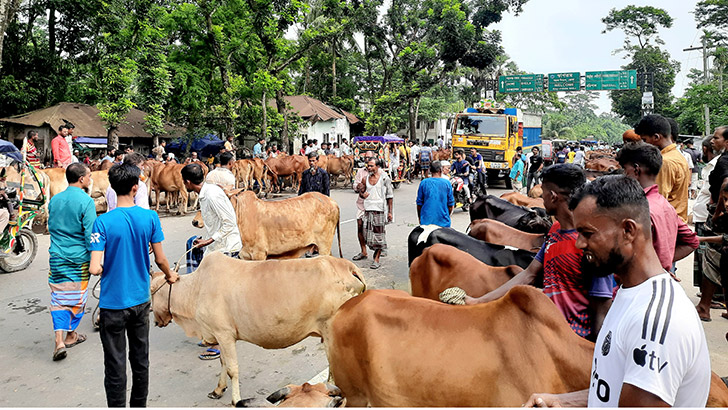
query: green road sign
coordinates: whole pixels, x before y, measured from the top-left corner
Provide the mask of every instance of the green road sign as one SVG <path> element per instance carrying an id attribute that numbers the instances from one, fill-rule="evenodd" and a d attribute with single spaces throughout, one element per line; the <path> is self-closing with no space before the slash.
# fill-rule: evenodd
<path id="1" fill-rule="evenodd" d="M 498 82 L 498 91 L 502 93 L 525 92 L 543 92 L 543 74 L 527 74 L 529 75 L 500 76 Z"/>
<path id="2" fill-rule="evenodd" d="M 588 72 L 585 73 L 586 81 L 586 90 L 618 90 L 637 89 L 637 77 L 636 70 L 624 70 L 622 71 L 610 71 Z"/>
<path id="3" fill-rule="evenodd" d="M 580 91 L 580 72 L 570 72 L 568 73 L 552 73 L 548 74 L 548 87 L 549 91 Z"/>

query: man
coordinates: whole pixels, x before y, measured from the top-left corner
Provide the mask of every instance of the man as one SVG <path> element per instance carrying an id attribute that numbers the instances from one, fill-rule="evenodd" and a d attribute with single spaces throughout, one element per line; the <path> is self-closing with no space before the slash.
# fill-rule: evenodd
<path id="1" fill-rule="evenodd" d="M 584 262 L 590 273 L 601 278 L 613 272 L 621 278 L 622 284 L 605 319 L 594 349 L 590 386 L 587 390 L 557 395 L 535 394 L 525 403 L 526 407 L 572 406 L 577 407 L 667 407 L 705 407 L 711 384 L 710 360 L 703 329 L 689 299 L 680 285 L 676 284 L 662 268 L 651 241 L 649 204 L 640 185 L 633 179 L 623 176 L 605 176 L 586 185 L 573 199 L 570 205 L 574 212 L 574 219 L 579 235 L 576 246 L 584 251 Z"/>
<path id="2" fill-rule="evenodd" d="M 442 168 L 440 161 L 433 161 L 430 167 L 432 178 L 423 179 L 419 184 L 416 201 L 418 218 L 421 225 L 435 225 L 443 227 L 451 227 L 451 214 L 455 204 L 452 187 L 449 182 L 441 178 Z"/>
<path id="3" fill-rule="evenodd" d="M 513 191 L 517 192 L 521 192 L 523 185 L 522 183 L 524 171 L 524 163 L 521 159 L 521 153 L 516 153 L 513 158 L 513 166 L 510 171 L 509 178 L 510 176 Z"/>
<path id="4" fill-rule="evenodd" d="M 385 225 L 393 220 L 393 191 L 391 180 L 385 172 L 380 172 L 381 164 L 372 157 L 367 163 L 367 175 L 362 183 L 356 187 L 364 203 L 363 232 L 368 247 L 374 252 L 373 261 L 369 269 L 379 269 L 380 265 L 380 257 L 383 250 L 387 248 Z M 362 248 L 362 253 L 366 259 L 366 248 Z"/>
<path id="5" fill-rule="evenodd" d="M 333 143 L 333 147 L 331 151 L 334 156 L 338 158 L 340 158 L 342 154 L 340 146 L 338 143 Z"/>
<path id="6" fill-rule="evenodd" d="M 662 157 L 660 151 L 654 146 L 640 142 L 641 143 L 626 143 L 617 155 L 617 160 L 627 176 L 637 180 L 644 190 L 649 204 L 652 232 L 652 242 L 662 266 L 666 271 L 671 272 L 673 263 L 684 258 L 698 248 L 699 242 L 696 235 L 678 216 L 674 209 L 658 191 L 656 179 L 662 165 Z"/>
<path id="7" fill-rule="evenodd" d="M 64 168 L 71 164 L 71 151 L 65 137 L 68 135 L 68 129 L 65 125 L 60 126 L 58 135 L 51 141 L 51 145 L 53 158 L 53 163 L 55 167 L 60 167 Z"/>
<path id="8" fill-rule="evenodd" d="M 543 168 L 543 159 L 540 154 L 540 150 L 538 147 L 534 147 L 530 150 L 532 154 L 528 162 L 527 185 L 527 194 L 533 187 L 533 186 L 539 183 L 540 175 Z"/>
<path id="9" fill-rule="evenodd" d="M 366 238 L 364 234 L 364 217 L 365 215 L 364 200 L 363 196 L 358 196 L 356 201 L 357 211 L 357 235 L 361 251 L 351 259 L 355 261 L 363 260 L 367 258 L 366 242 Z M 365 191 L 361 189 L 361 188 L 369 174 L 368 168 L 365 166 L 369 161 L 375 157 L 373 151 L 366 151 L 363 158 L 365 167 L 360 169 L 355 176 L 353 186 L 354 192 L 358 194 Z M 382 173 L 384 172 L 378 169 L 378 172 Z"/>
<path id="10" fill-rule="evenodd" d="M 445 179 L 449 181 L 450 181 L 451 177 L 450 173 L 451 167 L 451 163 L 446 160 L 442 160 L 444 161 L 439 161 L 441 165 L 442 171 L 441 178 Z"/>
<path id="11" fill-rule="evenodd" d="M 326 155 L 325 150 L 327 146 L 327 144 L 326 142 L 322 142 L 319 146 L 318 144 L 317 147 L 315 151 L 319 156 L 324 156 Z"/>
<path id="12" fill-rule="evenodd" d="M 38 153 L 37 148 L 38 135 L 37 131 L 30 130 L 27 134 L 26 144 L 25 148 L 26 152 L 26 157 L 27 161 L 37 169 L 40 169 L 41 163 Z"/>
<path id="13" fill-rule="evenodd" d="M 325 147 L 322 148 L 324 153 L 324 155 L 328 156 L 328 155 L 332 154 L 331 145 L 331 143 L 325 143 Z"/>
<path id="14" fill-rule="evenodd" d="M 123 163 L 124 155 L 124 151 L 120 149 L 116 149 L 114 152 L 114 157 L 113 164 L 116 165 L 120 165 Z M 169 155 L 172 156 L 171 152 Z"/>
<path id="15" fill-rule="evenodd" d="M 265 144 L 265 139 L 261 137 L 262 138 L 259 138 L 257 143 L 254 145 L 253 150 L 253 157 L 259 158 L 263 159 L 264 155 L 263 154 L 263 148 Z"/>
<path id="16" fill-rule="evenodd" d="M 113 148 L 111 149 L 109 149 L 105 152 L 107 152 L 106 156 L 104 156 L 101 160 L 102 163 L 107 160 L 113 162 L 114 160 L 115 155 L 114 152 L 115 152 Z"/>
<path id="17" fill-rule="evenodd" d="M 575 246 L 578 234 L 575 229 L 573 215 L 568 205 L 573 194 L 586 183 L 584 170 L 572 164 L 557 164 L 544 169 L 542 186 L 544 205 L 547 213 L 555 217 L 556 221 L 541 249 L 528 267 L 499 288 L 478 298 L 465 297 L 466 304 L 475 304 L 487 302 L 500 298 L 516 285 L 531 284 L 539 277 L 543 277 L 544 291 L 558 307 L 575 333 L 584 338 L 592 340 L 596 337 L 611 303 L 613 291 L 613 280 L 611 276 L 596 278 L 591 278 L 586 271 L 581 268 L 582 251 Z"/>
<path id="18" fill-rule="evenodd" d="M 443 136 L 439 136 L 437 142 L 437 149 L 439 150 L 443 150 L 445 147 L 444 137 Z"/>
<path id="19" fill-rule="evenodd" d="M 91 180 L 90 170 L 84 164 L 76 163 L 68 166 L 65 171 L 68 188 L 62 192 L 52 197 L 48 206 L 48 228 L 50 235 L 49 285 L 51 289 L 51 314 L 55 336 L 55 348 L 52 356 L 54 361 L 63 360 L 67 354 L 66 349 L 86 341 L 86 335 L 80 334 L 76 330 L 84 314 L 88 291 L 90 253 L 88 249 L 92 228 L 96 217 L 95 202 L 83 191 L 90 186 Z"/>
<path id="20" fill-rule="evenodd" d="M 234 138 L 232 135 L 228 135 L 224 144 L 224 150 L 225 152 L 229 152 L 233 155 L 233 159 L 234 161 L 236 157 L 236 153 L 235 148 L 233 142 Z"/>
<path id="21" fill-rule="evenodd" d="M 125 156 L 122 163 L 129 164 L 137 167 L 140 171 L 140 182 L 134 197 L 134 204 L 144 209 L 149 209 L 149 200 L 148 187 L 144 182 L 147 177 L 143 173 L 141 166 L 145 159 L 141 154 L 133 153 L 132 154 Z M 112 186 L 109 186 L 106 191 L 105 195 L 107 204 L 107 213 L 115 209 L 117 206 L 118 197 Z"/>
<path id="22" fill-rule="evenodd" d="M 133 146 L 131 145 L 127 145 L 124 149 L 124 154 L 127 155 L 133 154 L 135 152 Z"/>
<path id="23" fill-rule="evenodd" d="M 317 151 L 316 150 L 313 140 L 308 139 L 304 151 L 304 155 L 306 155 L 306 157 L 309 153 Z"/>
<path id="24" fill-rule="evenodd" d="M 298 189 L 298 195 L 302 195 L 308 192 L 319 192 L 329 197 L 329 173 L 324 169 L 318 167 L 318 162 L 319 154 L 312 152 L 308 154 L 308 164 L 309 168 L 302 173 L 301 178 L 301 183 Z"/>
<path id="25" fill-rule="evenodd" d="M 520 146 L 516 147 L 516 153 L 513 158 L 512 159 L 512 167 L 515 166 L 516 162 L 516 157 L 515 155 L 518 155 L 520 160 L 521 157 L 522 159 L 522 148 L 523 147 Z"/>
<path id="26" fill-rule="evenodd" d="M 641 137 L 644 142 L 654 145 L 661 150 L 663 161 L 662 167 L 657 177 L 657 183 L 660 195 L 664 196 L 674 208 L 683 221 L 687 222 L 688 204 L 688 190 L 690 179 L 690 174 L 686 160 L 678 151 L 675 144 L 671 140 L 672 130 L 669 122 L 665 117 L 655 114 L 651 114 L 642 118 L 635 128 L 635 132 Z"/>
<path id="27" fill-rule="evenodd" d="M 215 184 L 222 188 L 227 194 L 232 190 L 235 189 L 236 181 L 234 174 L 232 172 L 234 162 L 232 152 L 224 152 L 219 155 L 219 166 L 208 173 L 205 181 L 206 183 Z"/>
<path id="28" fill-rule="evenodd" d="M 466 198 L 470 198 L 470 191 L 469 187 L 470 183 L 471 168 L 469 162 L 465 160 L 465 155 L 462 150 L 458 150 L 453 154 L 455 161 L 453 164 L 454 174 L 455 177 L 459 177 L 463 179 L 463 187 L 466 197 Z"/>
<path id="29" fill-rule="evenodd" d="M 170 286 L 178 279 L 177 274 L 171 271 L 161 243 L 164 239 L 158 215 L 153 211 L 135 206 L 134 199 L 139 186 L 140 168 L 130 164 L 114 165 L 108 172 L 110 184 L 118 196 L 118 207 L 111 212 L 99 216 L 94 223 L 90 241 L 91 258 L 89 270 L 92 275 L 101 275 L 99 304 L 100 310 L 100 338 L 103 346 L 105 374 L 104 383 L 108 407 L 126 407 L 127 375 L 125 359 L 127 343 L 129 347 L 128 355 L 132 374 L 132 385 L 129 403 L 131 407 L 145 407 L 148 395 L 149 373 L 149 359 L 150 263 L 149 250 L 150 244 L 157 265 L 164 274 Z"/>
<path id="30" fill-rule="evenodd" d="M 420 148 L 416 141 L 411 140 L 408 142 L 410 149 L 410 165 L 412 169 L 411 176 L 412 174 L 416 175 L 418 173 L 417 171 L 420 152 Z"/>
<path id="31" fill-rule="evenodd" d="M 166 153 L 165 149 L 166 145 L 166 141 L 162 140 L 159 145 L 152 150 L 152 152 L 155 156 L 156 160 L 161 162 L 163 159 Z"/>
<path id="32" fill-rule="evenodd" d="M 80 151 L 78 150 L 73 150 L 72 161 L 72 163 L 77 163 L 81 161 L 79 161 Z"/>
<path id="33" fill-rule="evenodd" d="M 67 143 L 69 148 L 69 152 L 73 152 L 73 140 L 77 138 L 72 134 L 75 130 L 75 125 L 67 121 L 65 125 L 68 130 L 68 134 L 65 137 Z"/>
<path id="34" fill-rule="evenodd" d="M 342 139 L 341 145 L 340 147 L 342 155 L 346 156 L 351 154 L 351 151 L 346 138 L 344 138 L 345 139 Z"/>
<path id="35" fill-rule="evenodd" d="M 578 150 L 578 151 L 575 152 L 574 163 L 575 164 L 583 168 L 584 168 L 585 164 L 585 157 L 584 146 L 580 146 Z"/>
<path id="36" fill-rule="evenodd" d="M 432 158 L 432 151 L 429 141 L 424 141 L 423 146 L 419 151 L 419 159 L 420 165 L 422 172 L 422 178 L 427 178 L 429 173 L 429 169 Z"/>

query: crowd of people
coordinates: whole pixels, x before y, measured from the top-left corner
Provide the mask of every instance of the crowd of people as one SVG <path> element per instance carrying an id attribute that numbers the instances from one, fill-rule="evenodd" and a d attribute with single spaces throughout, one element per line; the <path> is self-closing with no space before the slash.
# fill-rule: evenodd
<path id="1" fill-rule="evenodd" d="M 543 289 L 577 335 L 596 342 L 590 389 L 563 395 L 536 394 L 525 404 L 535 406 L 571 405 L 592 406 L 637 405 L 704 406 L 707 399 L 710 371 L 706 340 L 700 321 L 710 321 L 710 308 L 721 302 L 715 299 L 728 283 L 726 264 L 728 253 L 728 156 L 724 156 L 728 127 L 720 127 L 701 144 L 702 153 L 695 153 L 690 143 L 677 147 L 678 124 L 659 115 L 646 115 L 633 129 L 642 141 L 626 143 L 615 155 L 623 175 L 609 175 L 587 182 L 583 147 L 568 153 L 547 167 L 538 148 L 514 156 L 510 175 L 514 189 L 541 184 L 545 211 L 556 220 L 532 263 L 502 286 L 483 295 L 466 295 L 465 304 L 480 304 L 500 299 L 513 287 L 543 280 Z M 106 399 L 109 406 L 126 405 L 126 356 L 132 368 L 131 406 L 145 406 L 148 386 L 150 252 L 171 285 L 179 278 L 171 269 L 162 249 L 164 237 L 158 215 L 150 210 L 141 167 L 144 157 L 132 151 L 110 151 L 107 156 L 114 164 L 109 171 L 108 212 L 97 217 L 93 201 L 83 191 L 90 183 L 90 168 L 82 161 L 69 160 L 65 134 L 70 128 L 63 126 L 54 142 L 54 162 L 66 168 L 67 190 L 53 197 L 49 205 L 51 314 L 54 332 L 53 360 L 64 360 L 69 349 L 88 339 L 76 330 L 84 314 L 90 275 L 101 275 L 99 330 L 104 353 Z M 205 235 L 188 238 L 187 269 L 192 272 L 208 252 L 219 251 L 236 258 L 242 247 L 236 213 L 228 197 L 236 184 L 231 169 L 235 157 L 232 148 L 218 156 L 220 165 L 206 175 L 194 157 L 181 171 L 186 190 L 198 193 Z M 429 142 L 420 147 L 412 142 L 391 148 L 399 160 L 423 170 L 415 202 L 420 224 L 449 227 L 455 202 L 450 177 L 462 178 L 466 187 L 484 177 L 483 159 L 476 150 L 453 152 L 454 162 L 434 160 Z M 357 262 L 371 257 L 370 269 L 378 269 L 387 251 L 386 225 L 394 220 L 392 178 L 382 158 L 369 151 L 364 154 L 365 166 L 354 175 L 359 251 L 353 258 Z M 345 140 L 330 147 L 312 140 L 302 150 L 310 165 L 303 174 L 298 195 L 313 192 L 329 195 L 329 174 L 317 164 L 320 155 L 346 155 L 351 149 Z M 694 269 L 702 278 L 700 303 L 694 308 L 675 276 L 676 263 L 696 251 Z M 277 154 L 277 148 L 260 139 L 253 149 L 254 156 L 265 158 Z M 219 358 L 219 347 L 201 344 L 200 360 Z M 693 213 L 694 231 L 688 226 L 688 197 L 696 197 Z M 153 155 L 165 158 L 164 144 Z M 647 360 L 632 351 L 651 352 Z"/>

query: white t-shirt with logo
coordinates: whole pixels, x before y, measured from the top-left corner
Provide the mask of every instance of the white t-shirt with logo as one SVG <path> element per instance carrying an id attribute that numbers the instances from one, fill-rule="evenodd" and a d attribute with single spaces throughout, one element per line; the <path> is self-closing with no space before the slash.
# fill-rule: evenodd
<path id="1" fill-rule="evenodd" d="M 623 382 L 654 394 L 671 406 L 678 407 L 705 407 L 709 391 L 711 374 L 709 355 L 703 328 L 693 304 L 680 286 L 666 273 L 651 278 L 639 285 L 629 288 L 620 288 L 606 317 L 597 339 L 593 358 L 588 403 L 588 407 L 618 407 Z"/>

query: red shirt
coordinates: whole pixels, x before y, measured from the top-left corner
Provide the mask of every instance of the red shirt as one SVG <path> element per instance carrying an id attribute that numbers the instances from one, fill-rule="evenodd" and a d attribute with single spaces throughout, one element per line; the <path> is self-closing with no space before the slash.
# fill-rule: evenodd
<path id="1" fill-rule="evenodd" d="M 64 136 L 58 135 L 52 140 L 51 144 L 54 163 L 58 162 L 60 166 L 64 168 L 70 164 L 72 160 L 71 153 L 67 142 Z"/>
<path id="2" fill-rule="evenodd" d="M 696 235 L 680 218 L 671 204 L 659 193 L 657 184 L 644 189 L 649 204 L 652 229 L 652 235 L 653 245 L 659 259 L 663 268 L 669 272 L 672 268 L 676 245 L 688 245 L 695 249 L 700 245 Z"/>

